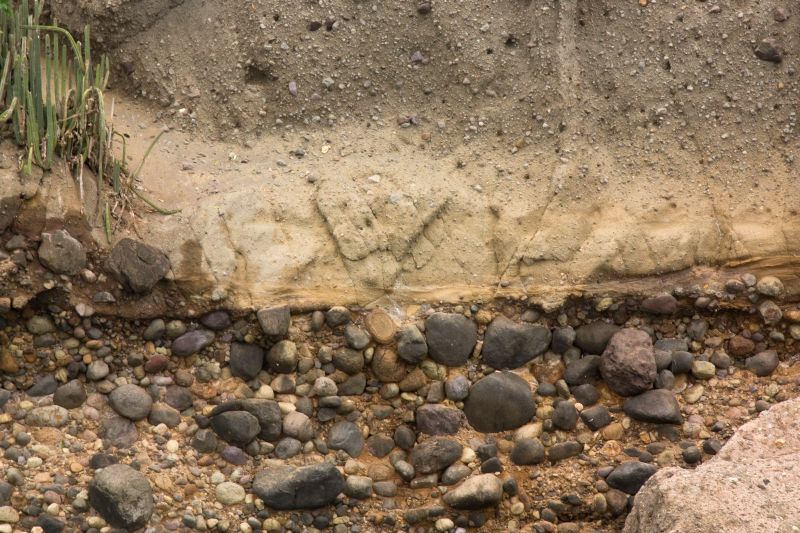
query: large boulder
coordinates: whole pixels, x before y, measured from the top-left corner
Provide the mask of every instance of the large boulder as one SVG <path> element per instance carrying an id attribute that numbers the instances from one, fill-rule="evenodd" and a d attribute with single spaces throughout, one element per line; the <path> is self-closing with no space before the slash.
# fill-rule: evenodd
<path id="1" fill-rule="evenodd" d="M 44 233 L 41 237 L 41 243 L 38 250 L 38 256 L 41 263 L 49 270 L 57 274 L 73 275 L 77 274 L 85 267 L 87 260 L 86 252 L 82 244 L 65 230 L 58 230 L 51 233 Z"/>
<path id="2" fill-rule="evenodd" d="M 154 501 L 151 487 L 148 481 L 141 473 L 127 465 L 115 464 L 106 467 L 96 474 L 89 485 L 89 501 L 92 507 L 110 524 L 115 527 L 131 530 L 135 530 L 144 526 L 150 518 L 154 509 Z"/>
<path id="3" fill-rule="evenodd" d="M 480 432 L 489 433 L 505 431 L 518 428 L 530 421 L 534 416 L 536 406 L 529 383 L 519 376 L 511 372 L 496 372 L 481 379 L 471 387 L 464 405 L 464 411 L 470 425 Z"/>
<path id="4" fill-rule="evenodd" d="M 326 462 L 323 462 L 303 467 L 297 467 L 285 465 L 269 467 L 256 474 L 252 485 L 253 491 L 269 508 L 286 510 L 316 508 L 331 504 L 345 488 L 345 482 L 343 476 L 333 464 Z"/>
<path id="5" fill-rule="evenodd" d="M 522 366 L 547 349 L 550 343 L 551 335 L 549 328 L 540 325 L 526 324 L 517 324 L 500 314 L 489 325 L 484 336 L 484 342 L 481 354 L 483 361 L 490 366 L 497 369 L 514 369 Z"/>
<path id="6" fill-rule="evenodd" d="M 800 521 L 800 471 L 796 468 L 797 452 L 800 448 L 800 397 L 774 406 L 738 429 L 717 455 L 693 470 L 675 467 L 661 469 L 646 482 L 636 496 L 633 508 L 626 521 L 624 533 L 684 533 L 711 533 L 735 531 L 762 532 L 792 531 Z"/>
<path id="7" fill-rule="evenodd" d="M 657 371 L 654 349 L 649 335 L 644 331 L 630 328 L 626 328 L 615 333 L 608 343 L 601 358 L 599 368 L 601 375 L 611 390 L 622 396 L 632 396 L 643 392 L 651 388 L 656 377 Z"/>
<path id="8" fill-rule="evenodd" d="M 143 243 L 125 237 L 113 247 L 107 262 L 107 268 L 114 278 L 128 290 L 141 294 L 150 292 L 155 285 L 166 276 L 170 269 L 170 262 L 166 255 L 158 249 Z"/>

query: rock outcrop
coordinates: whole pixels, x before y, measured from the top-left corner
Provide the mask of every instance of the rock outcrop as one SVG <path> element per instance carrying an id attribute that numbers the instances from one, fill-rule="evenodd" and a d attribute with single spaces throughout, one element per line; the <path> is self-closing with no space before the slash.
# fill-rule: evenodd
<path id="1" fill-rule="evenodd" d="M 776 405 L 739 429 L 715 458 L 693 470 L 670 468 L 660 470 L 647 481 L 635 498 L 635 503 L 625 525 L 624 533 L 709 533 L 743 531 L 793 531 L 800 522 L 800 472 L 796 467 L 800 451 L 800 398 Z"/>

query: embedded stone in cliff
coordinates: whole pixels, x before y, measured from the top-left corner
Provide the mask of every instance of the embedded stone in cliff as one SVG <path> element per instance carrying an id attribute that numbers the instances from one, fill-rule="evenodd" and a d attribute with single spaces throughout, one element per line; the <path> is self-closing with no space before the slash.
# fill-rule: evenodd
<path id="1" fill-rule="evenodd" d="M 259 310 L 257 313 L 257 318 L 264 334 L 270 336 L 286 336 L 291 323 L 291 315 L 289 306 L 283 305 Z"/>
<path id="2" fill-rule="evenodd" d="M 39 260 L 47 269 L 57 274 L 72 275 L 78 274 L 85 266 L 87 261 L 86 253 L 82 244 L 65 230 L 58 230 L 52 233 L 43 233 L 38 252 Z"/>
<path id="3" fill-rule="evenodd" d="M 781 63 L 783 59 L 783 53 L 774 38 L 766 38 L 759 42 L 754 51 L 757 58 L 764 61 L 776 63 Z"/>
<path id="4" fill-rule="evenodd" d="M 670 293 L 663 293 L 652 297 L 648 298 L 643 301 L 641 305 L 642 312 L 643 311 L 654 314 L 669 315 L 674 314 L 678 308 L 678 302 Z"/>
<path id="5" fill-rule="evenodd" d="M 464 406 L 464 411 L 471 426 L 480 432 L 489 433 L 511 430 L 520 427 L 528 422 L 533 418 L 535 411 L 535 403 L 529 383 L 519 376 L 511 372 L 496 372 L 481 379 L 471 387 Z"/>
<path id="6" fill-rule="evenodd" d="M 617 332 L 610 340 L 601 358 L 599 367 L 601 375 L 611 390 L 622 396 L 630 396 L 638 394 L 651 388 L 656 376 L 657 371 L 653 345 L 649 335 L 644 331 L 630 328 L 626 328 Z"/>
<path id="7" fill-rule="evenodd" d="M 517 324 L 501 314 L 491 322 L 486 331 L 481 356 L 485 363 L 497 369 L 512 369 L 520 367 L 547 349 L 550 343 L 551 335 L 549 328 L 540 325 L 524 324 Z"/>
<path id="8" fill-rule="evenodd" d="M 129 238 L 121 239 L 113 248 L 107 263 L 108 269 L 115 279 L 127 289 L 135 293 L 143 294 L 151 291 L 156 284 L 166 276 L 170 268 L 170 261 L 163 252 L 156 248 Z"/>
<path id="9" fill-rule="evenodd" d="M 449 366 L 461 366 L 466 363 L 473 350 L 477 341 L 477 330 L 474 322 L 465 316 L 452 313 L 434 313 L 425 321 L 426 338 L 429 354 L 437 362 Z"/>

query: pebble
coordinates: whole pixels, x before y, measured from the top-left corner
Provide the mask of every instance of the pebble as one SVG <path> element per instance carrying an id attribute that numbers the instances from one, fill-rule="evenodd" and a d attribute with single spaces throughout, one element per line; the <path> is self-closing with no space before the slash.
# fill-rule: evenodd
<path id="1" fill-rule="evenodd" d="M 218 484 L 215 489 L 216 500 L 225 505 L 232 505 L 244 502 L 246 495 L 245 489 L 237 483 L 225 481 Z"/>

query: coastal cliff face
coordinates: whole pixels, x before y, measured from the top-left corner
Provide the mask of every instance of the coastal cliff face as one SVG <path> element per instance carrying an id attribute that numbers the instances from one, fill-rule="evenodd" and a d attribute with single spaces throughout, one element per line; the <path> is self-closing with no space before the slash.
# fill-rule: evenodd
<path id="1" fill-rule="evenodd" d="M 343 1 L 288 6 L 281 2 L 185 2 L 54 2 L 53 15 L 77 29 L 87 22 L 118 68 L 114 80 L 117 128 L 129 134 L 129 154 L 138 158 L 161 129 L 170 129 L 150 156 L 141 182 L 154 198 L 183 212 L 171 217 L 154 217 L 139 228 L 143 237 L 166 250 L 178 280 L 200 292 L 222 287 L 244 304 L 269 302 L 271 294 L 316 294 L 330 303 L 351 299 L 365 302 L 388 292 L 441 291 L 446 296 L 490 293 L 500 286 L 528 294 L 548 288 L 674 272 L 694 266 L 796 254 L 800 240 L 796 170 L 800 19 L 786 2 L 769 0 L 755 6 L 696 2 L 504 1 L 480 5 L 453 1 L 377 4 Z"/>

